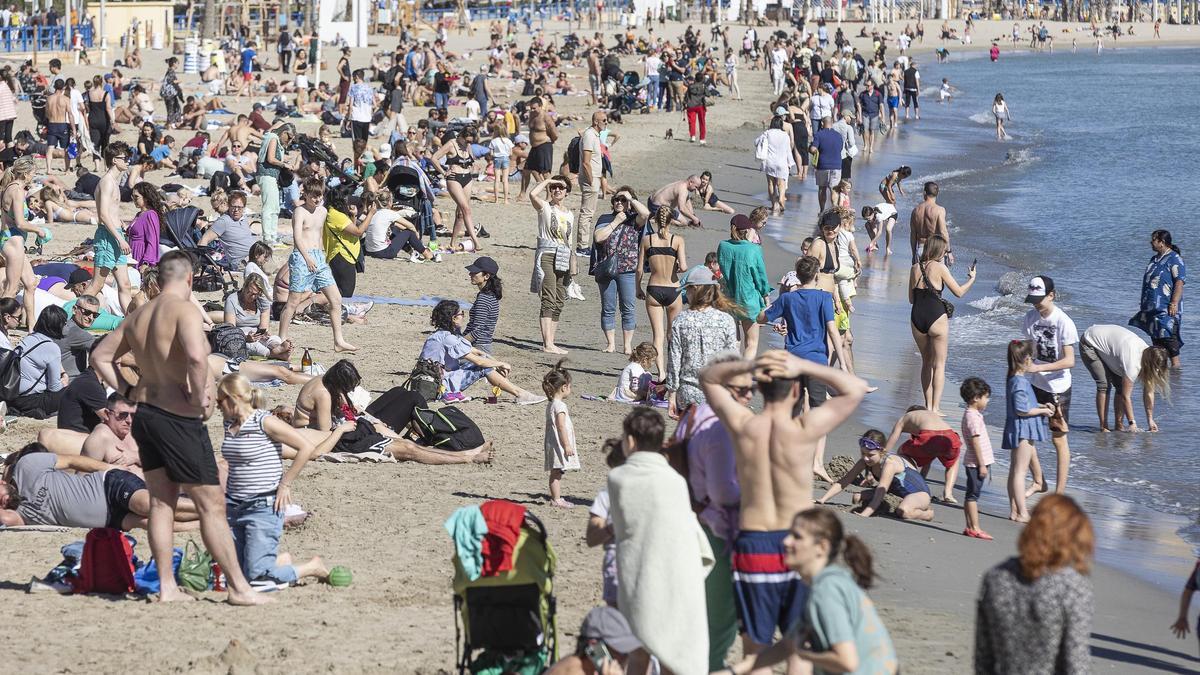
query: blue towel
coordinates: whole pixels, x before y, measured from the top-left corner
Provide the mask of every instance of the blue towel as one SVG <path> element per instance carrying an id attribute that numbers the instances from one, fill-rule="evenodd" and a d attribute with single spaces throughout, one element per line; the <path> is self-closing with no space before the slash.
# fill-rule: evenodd
<path id="1" fill-rule="evenodd" d="M 469 580 L 474 581 L 480 577 L 482 564 L 482 541 L 488 530 L 486 522 L 478 505 L 462 506 L 451 514 L 443 526 L 454 541 L 457 556 L 461 565 Z"/>
<path id="2" fill-rule="evenodd" d="M 433 307 L 443 300 L 449 299 L 437 296 L 422 296 L 418 299 L 397 298 L 367 295 L 361 296 L 356 295 L 347 298 L 343 298 L 343 302 L 372 302 L 376 304 L 410 306 L 424 306 Z M 457 300 L 462 307 L 470 307 L 472 303 L 462 300 Z"/>

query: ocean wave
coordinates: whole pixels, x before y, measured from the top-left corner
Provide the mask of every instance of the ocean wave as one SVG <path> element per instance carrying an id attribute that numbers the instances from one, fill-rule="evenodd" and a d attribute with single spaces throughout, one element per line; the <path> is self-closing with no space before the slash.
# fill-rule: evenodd
<path id="1" fill-rule="evenodd" d="M 973 122 L 983 125 L 994 125 L 994 116 L 989 112 L 981 112 L 969 116 L 969 119 Z"/>
<path id="2" fill-rule="evenodd" d="M 1030 275 L 1022 271 L 1009 271 L 1002 274 L 996 285 L 997 292 L 1004 296 L 1011 296 L 1018 295 L 1023 298 L 1026 292 Z"/>
<path id="3" fill-rule="evenodd" d="M 913 182 L 917 185 L 930 181 L 939 182 L 954 178 L 977 173 L 981 169 L 954 169 L 917 177 Z"/>
<path id="4" fill-rule="evenodd" d="M 996 295 L 990 295 L 968 302 L 969 305 L 983 312 L 992 310 L 1002 304 L 1008 296 Z"/>
<path id="5" fill-rule="evenodd" d="M 1038 161 L 1042 158 L 1034 154 L 1032 148 L 1019 148 L 1021 149 L 1009 150 L 1003 163 L 1006 166 L 1014 166 L 1027 164 Z"/>

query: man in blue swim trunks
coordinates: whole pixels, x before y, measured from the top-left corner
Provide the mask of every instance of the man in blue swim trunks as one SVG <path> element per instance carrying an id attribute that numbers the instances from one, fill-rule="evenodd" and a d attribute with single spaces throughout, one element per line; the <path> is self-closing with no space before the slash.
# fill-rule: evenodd
<path id="1" fill-rule="evenodd" d="M 122 174 L 129 169 L 130 148 L 126 142 L 116 141 L 105 147 L 103 157 L 107 170 L 98 183 L 95 194 L 99 223 L 93 238 L 95 274 L 85 294 L 99 297 L 108 275 L 112 274 L 117 281 L 118 299 L 122 309 L 127 309 L 131 298 L 131 290 L 128 269 L 130 247 L 125 237 L 125 226 L 119 217 L 120 197 L 119 182 Z"/>
<path id="2" fill-rule="evenodd" d="M 734 441 L 738 477 L 741 483 L 740 531 L 733 545 L 733 584 L 741 629 L 751 639 L 745 653 L 757 653 L 773 643 L 776 630 L 786 634 L 801 618 L 809 590 L 797 574 L 786 566 L 783 543 L 795 514 L 813 505 L 812 471 L 818 439 L 831 432 L 852 414 L 867 392 L 867 382 L 845 372 L 775 349 L 752 361 L 740 360 L 712 364 L 700 372 L 700 382 L 708 402 Z M 798 416 L 802 378 L 816 381 L 839 393 L 822 405 Z M 735 399 L 733 379 L 753 373 L 765 404 L 758 415 Z M 794 656 L 788 672 L 800 665 Z"/>
<path id="3" fill-rule="evenodd" d="M 334 339 L 335 351 L 342 352 L 355 351 L 357 347 L 345 341 L 342 334 L 342 296 L 338 289 L 321 243 L 321 236 L 328 213 L 322 203 L 324 196 L 325 182 L 318 178 L 311 178 L 303 184 L 301 204 L 293 211 L 293 249 L 288 260 L 289 270 L 289 292 L 287 301 L 280 313 L 279 338 L 286 342 L 291 320 L 299 305 L 316 292 L 324 292 L 329 304 L 329 312 Z"/>
<path id="4" fill-rule="evenodd" d="M 52 157 L 56 154 L 52 148 L 63 149 L 64 171 L 70 171 L 70 158 L 65 151 L 71 140 L 70 107 L 70 99 L 67 93 L 65 79 L 56 79 L 53 85 L 53 94 L 48 97 L 46 105 L 47 125 L 47 136 L 46 171 L 49 175 L 51 169 L 50 164 Z"/>

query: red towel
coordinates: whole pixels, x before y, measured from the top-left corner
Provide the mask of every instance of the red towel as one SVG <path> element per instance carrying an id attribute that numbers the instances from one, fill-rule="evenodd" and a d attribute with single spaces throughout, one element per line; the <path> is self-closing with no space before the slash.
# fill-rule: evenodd
<path id="1" fill-rule="evenodd" d="M 485 577 L 498 575 L 502 572 L 510 571 L 513 567 L 512 557 L 524 519 L 526 507 L 504 500 L 493 500 L 483 503 L 480 508 L 488 529 L 482 544 L 482 564 L 481 575 Z"/>

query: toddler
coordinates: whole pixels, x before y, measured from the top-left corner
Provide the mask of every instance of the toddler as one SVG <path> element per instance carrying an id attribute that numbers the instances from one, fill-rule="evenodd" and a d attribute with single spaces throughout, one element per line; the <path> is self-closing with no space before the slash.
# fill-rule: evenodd
<path id="1" fill-rule="evenodd" d="M 571 393 L 571 376 L 564 366 L 565 359 L 560 361 L 543 377 L 543 389 L 548 399 L 546 410 L 544 439 L 545 459 L 545 470 L 550 471 L 549 486 L 551 505 L 562 508 L 571 508 L 571 504 L 561 497 L 561 480 L 566 470 L 580 470 L 580 464 L 576 449 L 573 426 L 564 399 Z"/>
<path id="2" fill-rule="evenodd" d="M 985 380 L 975 377 L 968 377 L 961 385 L 960 394 L 966 406 L 961 425 L 962 437 L 966 443 L 964 462 L 967 483 L 964 508 L 966 527 L 964 535 L 985 540 L 993 540 L 992 536 L 982 530 L 979 520 L 978 501 L 983 486 L 983 482 L 988 476 L 990 467 L 994 462 L 992 446 L 982 414 L 989 402 L 991 389 Z"/>
<path id="3" fill-rule="evenodd" d="M 648 371 L 656 361 L 658 354 L 657 350 L 651 342 L 642 342 L 633 349 L 629 362 L 620 374 L 618 383 L 610 397 L 613 401 L 630 402 L 642 402 L 648 399 L 653 391 L 652 377 Z"/>

